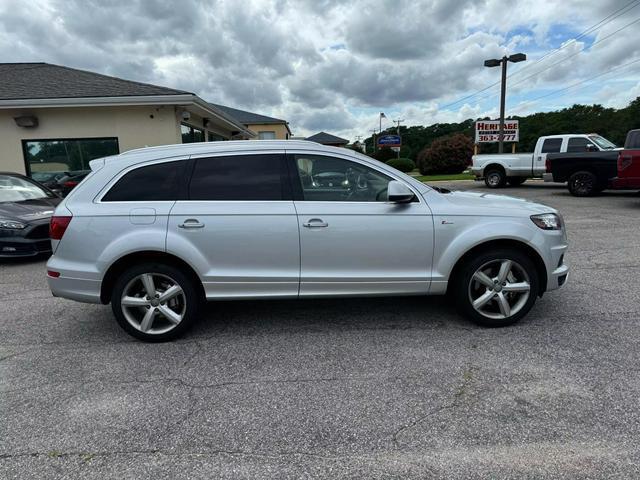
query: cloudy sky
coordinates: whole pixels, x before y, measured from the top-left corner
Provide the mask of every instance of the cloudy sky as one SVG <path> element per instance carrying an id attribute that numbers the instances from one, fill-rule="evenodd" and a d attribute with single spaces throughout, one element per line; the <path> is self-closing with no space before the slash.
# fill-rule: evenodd
<path id="1" fill-rule="evenodd" d="M 527 53 L 528 62 L 511 64 L 507 113 L 517 114 L 556 109 L 576 103 L 600 103 L 618 108 L 640 94 L 640 0 L 429 0 L 166 0 L 162 1 L 118 0 L 0 0 L 0 62 L 44 61 L 191 91 L 210 101 L 288 119 L 296 136 L 324 130 L 352 139 L 357 135 L 368 136 L 377 125 L 380 110 L 388 116 L 382 128 L 390 126 L 390 119 L 401 118 L 410 126 L 497 115 L 499 84 L 475 94 L 499 80 L 499 69 L 483 68 L 483 60 L 517 52 Z"/>

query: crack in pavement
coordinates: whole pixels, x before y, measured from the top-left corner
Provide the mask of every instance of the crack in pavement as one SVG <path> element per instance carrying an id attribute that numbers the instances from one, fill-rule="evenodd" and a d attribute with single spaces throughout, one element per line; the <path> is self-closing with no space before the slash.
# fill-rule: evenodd
<path id="1" fill-rule="evenodd" d="M 473 376 L 473 372 L 478 369 L 472 366 L 463 372 L 463 380 L 461 384 L 455 392 L 453 400 L 449 403 L 436 408 L 419 417 L 415 420 L 406 424 L 399 428 L 393 433 L 392 438 L 393 444 L 397 450 L 401 447 L 398 437 L 402 434 L 422 423 L 429 418 L 434 416 L 446 410 L 453 409 L 461 405 L 463 399 L 467 393 L 467 389 L 471 383 Z"/>

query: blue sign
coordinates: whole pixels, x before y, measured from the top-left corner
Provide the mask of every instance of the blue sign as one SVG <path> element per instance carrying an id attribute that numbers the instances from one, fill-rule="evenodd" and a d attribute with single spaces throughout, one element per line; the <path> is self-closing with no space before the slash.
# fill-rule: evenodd
<path id="1" fill-rule="evenodd" d="M 383 147 L 401 147 L 401 137 L 398 135 L 385 135 L 378 138 L 377 142 L 378 146 Z"/>

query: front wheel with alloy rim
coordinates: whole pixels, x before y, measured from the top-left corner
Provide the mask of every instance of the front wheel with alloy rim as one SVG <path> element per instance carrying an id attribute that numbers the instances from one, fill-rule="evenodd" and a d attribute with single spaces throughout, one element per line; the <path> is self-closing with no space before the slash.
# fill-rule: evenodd
<path id="1" fill-rule="evenodd" d="M 497 169 L 491 169 L 486 171 L 484 177 L 485 183 L 488 188 L 499 188 L 504 186 L 506 182 L 506 177 L 505 173 L 501 170 Z"/>
<path id="2" fill-rule="evenodd" d="M 132 267 L 124 271 L 116 280 L 112 296 L 112 309 L 120 326 L 131 335 L 139 339 L 150 342 L 168 341 L 180 336 L 194 323 L 199 303 L 198 294 L 191 280 L 178 269 L 169 265 L 158 263 L 148 263 Z"/>
<path id="3" fill-rule="evenodd" d="M 515 249 L 501 249 L 482 253 L 468 260 L 462 267 L 455 279 L 455 292 L 457 303 L 463 314 L 479 325 L 489 327 L 503 327 L 513 324 L 525 316 L 534 305 L 539 289 L 539 278 L 535 266 L 528 256 Z"/>

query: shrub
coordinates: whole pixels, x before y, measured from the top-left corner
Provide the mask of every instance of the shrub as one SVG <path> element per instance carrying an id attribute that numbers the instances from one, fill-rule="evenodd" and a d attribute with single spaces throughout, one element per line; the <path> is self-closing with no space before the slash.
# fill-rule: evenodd
<path id="1" fill-rule="evenodd" d="M 423 149 L 418 155 L 417 160 L 418 167 L 422 175 L 447 174 L 455 174 L 462 173 L 470 164 L 473 153 L 473 142 L 471 138 L 463 134 L 456 134 L 451 136 L 437 139 L 432 142 L 430 146 Z"/>
<path id="2" fill-rule="evenodd" d="M 414 170 L 416 166 L 412 160 L 408 158 L 399 158 L 395 159 L 387 160 L 386 164 L 400 171 L 405 173 L 410 172 Z"/>
<path id="3" fill-rule="evenodd" d="M 369 156 L 381 162 L 385 163 L 389 160 L 396 158 L 397 153 L 388 148 L 381 148 L 383 149 L 378 149 L 373 152 L 369 154 Z"/>

